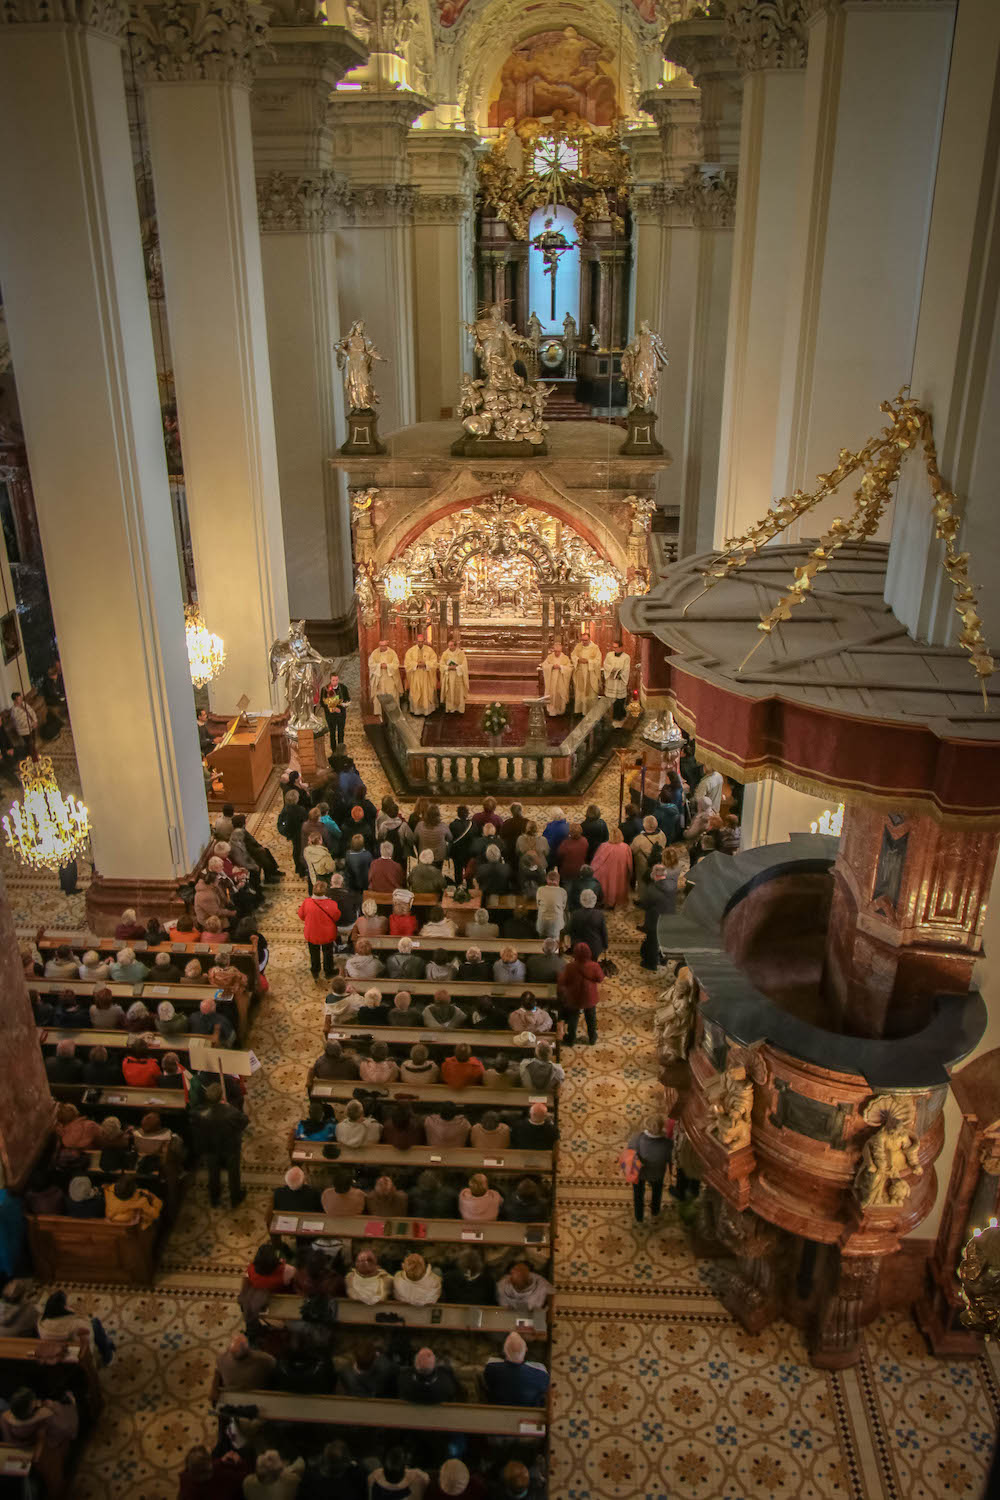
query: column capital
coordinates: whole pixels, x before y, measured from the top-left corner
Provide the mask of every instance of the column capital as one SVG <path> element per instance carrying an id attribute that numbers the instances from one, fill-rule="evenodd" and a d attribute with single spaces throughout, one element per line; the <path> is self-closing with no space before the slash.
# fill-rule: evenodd
<path id="1" fill-rule="evenodd" d="M 392 93 L 379 91 L 338 93 L 329 102 L 327 120 L 332 132 L 333 161 L 353 187 L 366 189 L 396 187 L 408 183 L 410 167 L 407 149 L 407 140 L 413 121 L 433 108 L 432 100 L 409 91 L 400 90 Z"/>
<path id="2" fill-rule="evenodd" d="M 129 17 L 127 0 L 3 0 L 0 4 L 0 26 L 49 24 L 91 30 L 116 39 L 124 39 Z"/>
<path id="3" fill-rule="evenodd" d="M 258 214 L 261 232 L 289 231 L 294 232 L 322 232 L 334 228 L 337 222 L 337 212 L 344 189 L 335 173 L 329 170 L 304 171 L 297 173 L 275 170 L 257 179 Z"/>
<path id="4" fill-rule="evenodd" d="M 729 169 L 717 170 L 691 165 L 682 182 L 670 188 L 674 203 L 677 207 L 690 213 L 694 227 L 732 229 L 734 224 L 737 187 L 736 171 Z"/>
<path id="5" fill-rule="evenodd" d="M 249 0 L 166 0 L 162 3 L 147 4 L 139 2 L 132 13 L 129 28 L 138 75 L 144 83 L 208 81 L 251 86 L 260 53 L 269 47 L 268 9 Z"/>
<path id="6" fill-rule="evenodd" d="M 806 0 L 725 0 L 725 35 L 743 73 L 770 70 L 802 69 L 806 65 L 808 9 Z"/>
<path id="7" fill-rule="evenodd" d="M 343 185 L 338 195 L 339 222 L 345 225 L 365 224 L 386 226 L 412 220 L 416 195 L 414 188 L 409 183 L 375 183 L 353 182 Z"/>
<path id="8" fill-rule="evenodd" d="M 706 160 L 734 165 L 738 162 L 742 96 L 739 65 L 727 41 L 725 21 L 720 17 L 705 15 L 674 23 L 665 32 L 663 49 L 665 58 L 681 67 L 690 75 L 701 94 L 700 112 L 703 152 Z"/>
<path id="9" fill-rule="evenodd" d="M 472 211 L 475 199 L 475 159 L 480 143 L 478 136 L 464 130 L 438 130 L 417 128 L 408 132 L 407 147 L 412 184 L 416 192 L 412 203 L 415 222 L 455 224 Z"/>
<path id="10" fill-rule="evenodd" d="M 701 160 L 703 147 L 701 124 L 701 93 L 690 82 L 675 81 L 643 94 L 639 101 L 639 107 L 653 118 L 659 131 L 663 154 L 663 177 L 669 181 L 679 181 L 690 164 Z"/>

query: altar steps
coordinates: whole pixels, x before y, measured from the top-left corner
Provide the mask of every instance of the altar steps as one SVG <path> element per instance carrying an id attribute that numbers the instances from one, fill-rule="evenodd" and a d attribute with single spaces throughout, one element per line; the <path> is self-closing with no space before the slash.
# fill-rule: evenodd
<path id="1" fill-rule="evenodd" d="M 575 421 L 592 419 L 592 411 L 590 406 L 580 403 L 573 396 L 558 390 L 549 397 L 544 408 L 543 417 L 544 421 Z"/>

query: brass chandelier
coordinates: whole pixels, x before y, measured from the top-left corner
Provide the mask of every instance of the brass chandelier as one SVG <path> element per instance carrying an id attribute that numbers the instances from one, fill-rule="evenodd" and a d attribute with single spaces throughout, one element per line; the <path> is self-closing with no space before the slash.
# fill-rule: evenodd
<path id="1" fill-rule="evenodd" d="M 58 870 L 82 852 L 90 837 L 88 808 L 71 795 L 64 798 L 58 786 L 51 757 L 40 757 L 22 761 L 18 769 L 24 792 L 22 800 L 13 802 L 8 814 L 3 816 L 2 825 L 7 845 L 21 862 L 34 869 Z"/>

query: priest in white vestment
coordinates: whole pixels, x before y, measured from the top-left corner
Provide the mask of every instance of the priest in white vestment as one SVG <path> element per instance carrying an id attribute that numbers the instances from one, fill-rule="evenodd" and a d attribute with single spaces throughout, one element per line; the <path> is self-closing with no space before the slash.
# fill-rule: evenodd
<path id="1" fill-rule="evenodd" d="M 422 631 L 404 657 L 410 713 L 422 716 L 432 713 L 437 705 L 437 676 L 438 658 L 432 647 L 426 643 Z"/>
<path id="2" fill-rule="evenodd" d="M 395 700 L 397 707 L 402 693 L 402 683 L 398 656 L 387 640 L 380 640 L 377 649 L 370 654 L 368 662 L 370 689 L 375 713 L 378 718 L 382 717 L 380 695 L 387 695 Z"/>
<path id="3" fill-rule="evenodd" d="M 600 677 L 602 660 L 599 646 L 588 637 L 582 637 L 573 647 L 571 658 L 573 669 L 574 711 L 578 714 L 585 714 L 592 708 L 600 693 Z"/>
<path id="4" fill-rule="evenodd" d="M 541 665 L 545 694 L 548 700 L 546 707 L 547 714 L 551 717 L 567 713 L 572 682 L 573 666 L 569 656 L 563 653 L 561 641 L 556 639 L 547 657 Z"/>
<path id="5" fill-rule="evenodd" d="M 440 685 L 441 699 L 446 713 L 464 713 L 469 690 L 469 669 L 466 654 L 456 643 L 454 637 L 449 636 L 446 649 L 441 653 L 439 661 Z"/>
<path id="6" fill-rule="evenodd" d="M 631 668 L 631 656 L 623 650 L 621 641 L 616 641 L 604 657 L 603 668 L 605 680 L 605 695 L 614 701 L 613 718 L 620 721 L 625 717 Z"/>

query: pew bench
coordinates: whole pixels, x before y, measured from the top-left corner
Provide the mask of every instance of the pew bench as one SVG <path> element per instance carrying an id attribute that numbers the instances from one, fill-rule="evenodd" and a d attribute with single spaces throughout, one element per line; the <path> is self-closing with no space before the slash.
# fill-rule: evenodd
<path id="1" fill-rule="evenodd" d="M 228 942 L 212 943 L 179 939 L 164 943 L 151 945 L 140 939 L 126 941 L 108 937 L 99 937 L 85 932 L 56 930 L 38 935 L 38 931 L 19 927 L 17 933 L 19 941 L 34 943 L 43 959 L 54 956 L 59 946 L 66 946 L 79 955 L 92 950 L 105 959 L 129 947 L 144 962 L 165 951 L 185 963 L 192 957 L 204 958 L 216 954 L 220 948 L 225 950 L 235 967 L 242 970 L 254 988 L 259 974 L 256 937 L 248 944 Z"/>
<path id="2" fill-rule="evenodd" d="M 495 1089 L 477 1085 L 458 1090 L 443 1084 L 412 1085 L 401 1083 L 373 1086 L 360 1084 L 357 1080 L 320 1080 L 312 1082 L 309 1093 L 313 1099 L 333 1099 L 347 1101 L 354 1097 L 356 1088 L 377 1088 L 377 1100 L 362 1102 L 390 1103 L 396 1100 L 403 1102 L 440 1104 L 449 1100 L 458 1105 L 472 1104 L 478 1108 L 489 1107 L 501 1110 L 527 1109 L 535 1102 L 544 1103 L 551 1108 L 554 1096 L 552 1091 L 537 1093 L 521 1086 L 508 1089 Z"/>
<path id="3" fill-rule="evenodd" d="M 379 1312 L 391 1311 L 404 1321 L 399 1326 L 503 1335 L 517 1330 L 527 1340 L 546 1340 L 549 1330 L 549 1307 L 523 1313 L 495 1306 L 437 1303 L 425 1307 L 393 1302 L 369 1306 L 343 1298 L 338 1300 L 337 1321 L 339 1325 L 371 1327 L 376 1334 L 394 1326 L 375 1322 Z M 262 1317 L 280 1322 L 293 1321 L 300 1317 L 302 1298 L 278 1294 L 272 1297 Z M 435 1311 L 441 1315 L 432 1321 Z"/>
<path id="4" fill-rule="evenodd" d="M 446 989 L 453 1002 L 459 1004 L 462 997 L 490 997 L 518 1002 L 524 993 L 529 990 L 539 1002 L 556 1001 L 558 994 L 556 983 L 531 985 L 526 982 L 509 984 L 481 981 L 464 981 L 460 979 L 438 980 L 411 980 L 391 978 L 383 976 L 367 980 L 353 978 L 343 973 L 349 992 L 362 993 L 369 989 L 378 990 L 381 995 L 394 995 L 402 989 L 415 997 L 426 996 L 425 1004 L 429 1004 L 438 989 Z"/>
<path id="5" fill-rule="evenodd" d="M 40 1435 L 32 1448 L 0 1442 L 0 1479 L 26 1481 L 33 1464 L 41 1450 L 43 1440 Z"/>
<path id="6" fill-rule="evenodd" d="M 45 1339 L 28 1337 L 0 1337 L 0 1361 L 19 1361 L 41 1365 L 49 1369 L 61 1365 L 73 1365 L 79 1369 L 87 1399 L 90 1415 L 96 1416 L 104 1403 L 91 1343 L 77 1336 L 66 1340 Z"/>
<path id="7" fill-rule="evenodd" d="M 30 1254 L 37 1279 L 43 1282 L 92 1282 L 104 1285 L 150 1285 L 153 1280 L 157 1247 L 163 1225 L 161 1219 L 146 1228 L 105 1220 L 81 1219 L 60 1215 L 28 1215 L 26 1219 Z"/>
<path id="8" fill-rule="evenodd" d="M 339 1156 L 331 1160 L 323 1155 L 323 1144 L 296 1140 L 292 1145 L 291 1157 L 294 1164 L 307 1168 L 311 1165 L 334 1167 L 345 1165 L 369 1165 L 390 1168 L 429 1168 L 438 1166 L 472 1173 L 489 1169 L 520 1174 L 551 1175 L 554 1171 L 554 1157 L 552 1151 L 516 1150 L 510 1148 L 484 1153 L 474 1148 L 415 1146 L 404 1150 L 380 1144 L 354 1149 L 339 1146 Z"/>
<path id="9" fill-rule="evenodd" d="M 430 893 L 414 893 L 412 897 L 412 907 L 426 907 L 441 906 L 446 916 L 454 920 L 467 912 L 470 916 L 481 904 L 481 899 L 465 903 L 456 903 Z M 521 908 L 527 911 L 537 910 L 534 899 L 524 900 L 518 892 L 487 898 L 486 910 L 515 910 Z M 393 903 L 393 892 L 366 890 L 363 897 L 391 909 Z"/>
<path id="10" fill-rule="evenodd" d="M 135 1000 L 140 1000 L 155 1017 L 156 1007 L 162 1000 L 169 1000 L 177 1012 L 195 1012 L 203 999 L 214 997 L 217 1009 L 236 1027 L 239 1044 L 244 1047 L 249 1030 L 249 1021 L 252 998 L 244 990 L 234 994 L 220 993 L 210 984 L 201 985 L 178 982 L 163 984 L 149 982 L 132 984 L 97 981 L 65 981 L 42 979 L 31 983 L 28 990 L 39 995 L 57 995 L 69 991 L 78 996 L 92 999 L 95 989 L 107 988 L 125 1012 Z"/>
<path id="11" fill-rule="evenodd" d="M 41 1028 L 40 1041 L 43 1050 L 54 1049 L 60 1041 L 67 1040 L 72 1042 L 78 1050 L 101 1045 L 110 1051 L 126 1051 L 134 1047 L 137 1036 L 122 1030 L 104 1030 L 97 1028 L 74 1030 L 55 1028 Z M 144 1032 L 139 1034 L 151 1053 L 177 1053 L 183 1060 L 193 1042 L 200 1045 L 208 1043 L 211 1039 L 204 1034 L 184 1033 L 169 1037 Z"/>
<path id="12" fill-rule="evenodd" d="M 269 1225 L 271 1236 L 293 1235 L 297 1237 L 333 1237 L 355 1241 L 375 1244 L 389 1240 L 477 1245 L 502 1245 L 543 1249 L 550 1247 L 550 1222 L 544 1221 L 536 1224 L 502 1221 L 474 1223 L 459 1219 L 420 1219 L 410 1216 L 388 1219 L 366 1216 L 326 1216 L 321 1213 L 303 1214 L 279 1210 L 272 1213 Z"/>
<path id="13" fill-rule="evenodd" d="M 423 958 L 439 950 L 463 956 L 471 945 L 481 950 L 485 960 L 488 954 L 498 956 L 502 949 L 514 947 L 520 957 L 536 954 L 543 954 L 543 938 L 487 938 L 471 940 L 475 934 L 451 938 L 432 935 L 423 938 L 419 933 L 412 939 L 413 949 Z M 368 938 L 374 952 L 398 952 L 399 937 L 386 935 Z"/>
<path id="14" fill-rule="evenodd" d="M 501 1050 L 513 1050 L 529 1055 L 533 1052 L 535 1043 L 518 1040 L 521 1034 L 511 1031 L 455 1029 L 442 1033 L 435 1033 L 422 1025 L 409 1027 L 379 1026 L 337 1023 L 327 1013 L 324 1018 L 324 1035 L 327 1040 L 339 1040 L 350 1045 L 353 1041 L 370 1039 L 409 1048 L 418 1043 L 431 1047 L 447 1047 L 451 1049 L 462 1043 L 467 1043 L 477 1055 L 488 1055 Z M 553 1033 L 539 1034 L 538 1041 L 552 1036 L 554 1047 L 558 1040 Z"/>
<path id="15" fill-rule="evenodd" d="M 55 1099 L 71 1101 L 85 1114 L 96 1112 L 107 1114 L 124 1109 L 137 1111 L 141 1114 L 157 1111 L 162 1117 L 184 1115 L 186 1111 L 186 1101 L 183 1089 L 165 1089 L 153 1087 L 136 1087 L 123 1084 L 100 1087 L 85 1084 L 51 1083 L 50 1088 Z M 99 1097 L 87 1100 L 83 1096 L 89 1092 Z"/>
<path id="16" fill-rule="evenodd" d="M 336 1395 L 313 1396 L 271 1391 L 245 1390 L 230 1392 L 231 1399 L 220 1398 L 219 1406 L 256 1406 L 259 1417 L 268 1422 L 307 1423 L 329 1426 L 370 1427 L 407 1431 L 452 1432 L 513 1438 L 545 1438 L 549 1426 L 546 1408 L 511 1407 L 471 1403 L 414 1404 L 397 1399 L 374 1399 Z"/>

